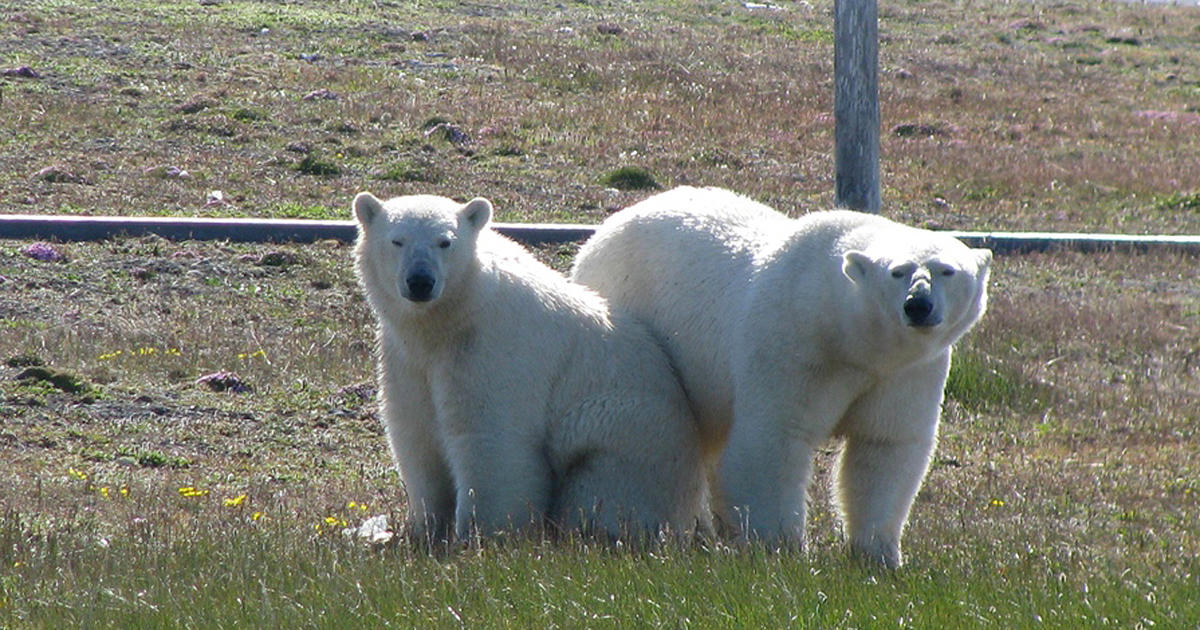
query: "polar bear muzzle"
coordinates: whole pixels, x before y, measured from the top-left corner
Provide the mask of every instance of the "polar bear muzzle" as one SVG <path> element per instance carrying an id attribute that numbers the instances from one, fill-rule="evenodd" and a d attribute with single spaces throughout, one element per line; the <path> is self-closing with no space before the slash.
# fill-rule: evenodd
<path id="1" fill-rule="evenodd" d="M 414 302 L 427 302 L 437 298 L 440 292 L 436 279 L 428 270 L 418 269 L 408 274 L 405 278 L 401 291 L 402 297 Z"/>
<path id="2" fill-rule="evenodd" d="M 909 326 L 916 327 L 932 327 L 941 323 L 942 319 L 941 314 L 936 311 L 934 302 L 928 289 L 917 288 L 907 296 L 903 306 L 904 313 Z"/>

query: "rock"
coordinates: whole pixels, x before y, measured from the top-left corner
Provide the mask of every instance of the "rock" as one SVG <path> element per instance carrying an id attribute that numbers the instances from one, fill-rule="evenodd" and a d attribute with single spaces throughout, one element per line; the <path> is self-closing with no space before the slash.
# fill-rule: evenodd
<path id="1" fill-rule="evenodd" d="M 949 130 L 937 124 L 913 123 L 906 123 L 895 126 L 892 130 L 893 134 L 899 137 L 928 137 L 944 135 L 949 135 Z"/>
<path id="2" fill-rule="evenodd" d="M 24 78 L 39 79 L 42 75 L 35 70 L 28 66 L 22 66 L 4 70 L 2 74 L 8 76 Z"/>
<path id="3" fill-rule="evenodd" d="M 301 99 L 305 101 L 324 100 L 336 100 L 340 98 L 339 94 L 326 88 L 321 88 L 305 94 Z"/>
<path id="4" fill-rule="evenodd" d="M 246 393 L 252 392 L 253 388 L 242 380 L 236 373 L 225 371 L 220 371 L 199 377 L 195 382 L 196 385 L 206 387 L 212 391 L 217 392 Z"/>
<path id="5" fill-rule="evenodd" d="M 176 166 L 159 166 L 146 168 L 144 172 L 147 176 L 160 179 L 184 179 L 192 177 L 189 172 Z"/>
<path id="6" fill-rule="evenodd" d="M 64 167 L 55 165 L 46 167 L 40 170 L 32 176 L 36 179 L 50 183 L 89 184 L 89 180 L 85 177 L 69 171 Z"/>
<path id="7" fill-rule="evenodd" d="M 174 112 L 186 114 L 195 114 L 216 104 L 210 99 L 202 97 L 195 97 L 173 108 Z"/>
<path id="8" fill-rule="evenodd" d="M 299 257 L 295 254 L 284 251 L 271 251 L 261 255 L 256 259 L 255 264 L 259 266 L 285 267 L 301 262 Z"/>
<path id="9" fill-rule="evenodd" d="M 425 131 L 425 137 L 437 136 L 455 145 L 462 145 L 471 142 L 471 137 L 462 128 L 452 123 L 443 122 L 432 126 Z"/>

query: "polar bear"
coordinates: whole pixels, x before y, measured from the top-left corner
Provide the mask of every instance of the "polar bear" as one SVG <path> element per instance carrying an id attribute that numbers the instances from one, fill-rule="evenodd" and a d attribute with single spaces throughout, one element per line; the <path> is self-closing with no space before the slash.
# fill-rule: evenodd
<path id="1" fill-rule="evenodd" d="M 835 477 L 835 496 L 852 549 L 893 567 L 902 564 L 900 537 L 935 446 L 943 390 L 950 366 L 951 346 L 984 314 L 991 251 L 969 248 L 950 236 L 905 226 L 877 216 L 841 210 L 814 213 L 792 220 L 766 206 L 723 189 L 683 187 L 656 195 L 609 218 L 580 250 L 572 276 L 648 324 L 666 348 L 680 376 L 700 426 L 708 461 L 717 467 L 713 487 L 719 519 L 738 525 L 743 537 L 803 546 L 807 489 L 814 450 L 833 436 L 845 439 Z"/>
<path id="2" fill-rule="evenodd" d="M 703 516 L 706 489 L 696 424 L 667 357 L 648 330 L 628 316 L 611 312 L 603 299 L 540 263 L 524 249 L 487 227 L 494 207 L 483 197 L 461 204 L 443 197 L 416 195 L 383 201 L 364 191 L 352 201 L 359 232 L 355 252 L 356 273 L 377 321 L 381 417 L 408 496 L 407 529 L 412 538 L 439 540 L 522 530 L 542 522 L 617 537 L 651 535 L 665 528 L 685 533 Z"/>

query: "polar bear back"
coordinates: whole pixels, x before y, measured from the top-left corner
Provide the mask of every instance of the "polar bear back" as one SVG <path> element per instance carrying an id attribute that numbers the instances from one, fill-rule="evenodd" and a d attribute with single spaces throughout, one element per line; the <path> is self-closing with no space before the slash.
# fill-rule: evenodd
<path id="1" fill-rule="evenodd" d="M 622 211 L 605 222 L 603 229 L 580 250 L 573 271 L 573 279 L 596 290 L 641 320 L 647 322 L 670 354 L 705 435 L 706 447 L 713 448 L 722 440 L 732 408 L 732 392 L 729 380 L 729 347 L 711 340 L 728 338 L 732 333 L 747 278 L 760 263 L 767 244 L 781 242 L 792 230 L 790 219 L 768 207 L 722 189 L 681 187 L 655 196 Z M 659 287 L 671 287 L 667 295 Z"/>

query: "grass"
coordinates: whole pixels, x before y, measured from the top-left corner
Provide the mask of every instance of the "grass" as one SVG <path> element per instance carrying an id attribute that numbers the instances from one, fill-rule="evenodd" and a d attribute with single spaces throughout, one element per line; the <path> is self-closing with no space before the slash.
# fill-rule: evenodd
<path id="1" fill-rule="evenodd" d="M 397 522 L 404 502 L 374 410 L 370 351 L 371 321 L 352 279 L 349 246 L 329 242 L 310 246 L 172 242 L 145 238 L 60 246 L 68 262 L 39 262 L 19 254 L 21 243 L 0 243 L 1 306 L 10 325 L 0 329 L 0 346 L 10 350 L 0 370 L 0 446 L 9 465 L 0 482 L 0 625 L 29 626 L 148 627 L 369 623 L 384 625 L 519 627 L 588 625 L 873 627 L 883 625 L 1006 627 L 1132 625 L 1179 626 L 1200 614 L 1193 597 L 1200 544 L 1200 480 L 1194 410 L 1200 275 L 1190 256 L 1056 253 L 997 258 L 989 314 L 958 347 L 935 461 L 916 505 L 904 545 L 909 564 L 894 574 L 846 558 L 826 487 L 835 444 L 818 456 L 808 554 L 674 542 L 650 553 L 613 550 L 582 541 L 489 543 L 438 556 L 404 546 L 368 547 L 340 533 L 379 513 Z M 35 363 L 76 374 L 91 390 L 81 395 L 13 377 Z M 218 393 L 196 383 L 200 376 L 221 370 L 236 372 L 254 391 Z M 560 270 L 570 263 L 572 248 L 548 248 L 538 254 Z"/>
<path id="2" fill-rule="evenodd" d="M 0 627 L 532 627 L 988 627 L 1187 626 L 1200 617 L 1195 597 L 1200 553 L 1200 469 L 1195 400 L 1200 399 L 1200 269 L 1188 255 L 1051 253 L 997 258 L 989 314 L 956 350 L 937 452 L 905 536 L 906 567 L 891 573 L 846 558 L 826 487 L 836 444 L 819 454 L 807 553 L 673 541 L 654 551 L 632 552 L 574 540 L 488 542 L 437 555 L 400 545 L 367 546 L 340 533 L 379 513 L 397 522 L 404 500 L 375 412 L 370 316 L 354 281 L 346 244 L 250 245 L 125 238 L 98 243 L 51 244 L 66 260 L 42 263 L 22 253 L 27 243 L 0 241 L 0 609 Z M 63 0 L 13 4 L 0 27 L 0 68 L 30 65 L 42 78 L 0 77 L 7 135 L 0 147 L 0 211 L 344 218 L 355 191 L 490 196 L 504 220 L 592 222 L 650 193 L 644 190 L 607 191 L 603 176 L 635 163 L 664 187 L 687 183 L 729 186 L 794 214 L 829 206 L 832 187 L 831 1 L 764 13 L 718 2 L 485 6 L 454 3 L 168 3 L 122 0 L 97 8 Z M 1198 23 L 1186 8 L 1101 3 L 972 3 L 924 1 L 881 6 L 884 213 L 915 224 L 977 230 L 1010 228 L 1185 233 L 1200 232 L 1195 189 L 1197 82 Z M 213 391 L 202 377 L 234 374 L 248 391 Z M 559 270 L 571 264 L 573 246 L 537 252 Z M 230 206 L 203 207 L 211 190 L 222 190 Z M 57 165 L 52 182 L 31 175 Z"/>
<path id="3" fill-rule="evenodd" d="M 240 516 L 200 527 L 202 536 L 174 532 L 169 543 L 162 543 L 163 536 L 134 531 L 121 539 L 79 550 L 48 545 L 61 564 L 69 557 L 84 567 L 102 567 L 108 571 L 71 577 L 90 581 L 91 593 L 71 603 L 62 620 L 88 627 L 310 626 L 333 627 L 360 622 L 397 627 L 597 627 L 620 626 L 719 628 L 736 627 L 847 627 L 975 625 L 1008 627 L 1047 624 L 1051 627 L 1187 623 L 1188 613 L 1195 609 L 1184 590 L 1134 576 L 1108 581 L 1105 576 L 1120 574 L 1108 566 L 1097 572 L 1080 558 L 1046 568 L 1039 556 L 1022 551 L 1001 559 L 986 553 L 956 559 L 970 563 L 971 571 L 923 568 L 899 574 L 885 574 L 824 554 L 803 563 L 765 552 L 681 551 L 670 549 L 637 557 L 581 545 L 569 549 L 533 543 L 470 550 L 446 561 L 398 548 L 368 553 L 341 539 L 339 533 L 293 531 L 264 520 L 249 525 L 240 505 L 223 511 Z M 1032 578 L 1013 587 L 1009 579 L 1012 570 Z M 213 571 L 199 580 L 195 567 L 211 563 Z M 112 581 L 111 574 L 141 576 L 133 581 Z M 208 527 L 223 532 L 218 545 Z"/>

